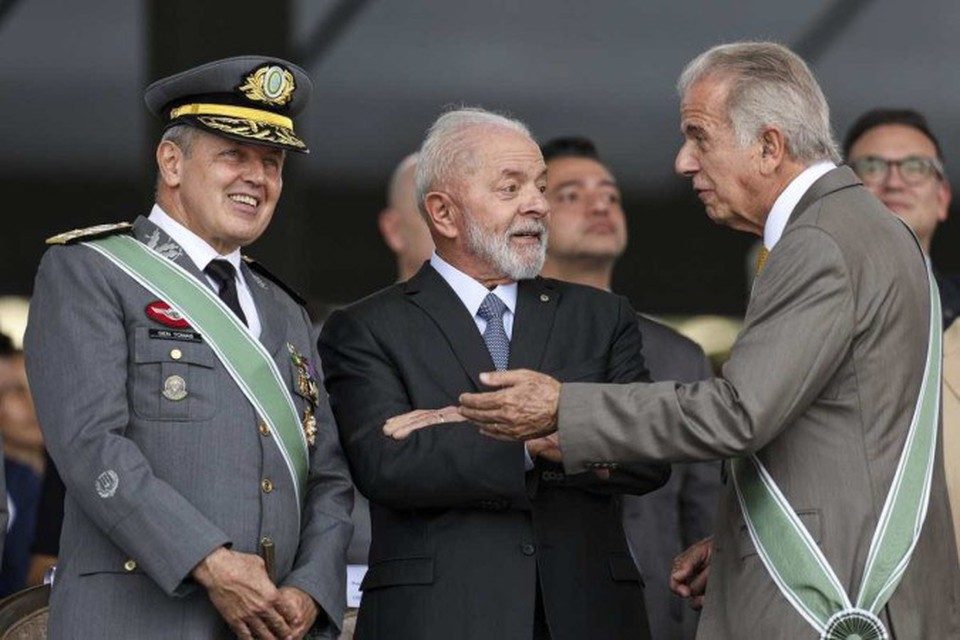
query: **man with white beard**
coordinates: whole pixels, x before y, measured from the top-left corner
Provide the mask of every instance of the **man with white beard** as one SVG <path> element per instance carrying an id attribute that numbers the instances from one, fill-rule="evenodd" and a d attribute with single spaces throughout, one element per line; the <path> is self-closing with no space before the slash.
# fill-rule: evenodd
<path id="1" fill-rule="evenodd" d="M 335 313 L 326 321 L 319 345 L 329 394 L 356 485 L 371 503 L 372 539 L 356 634 L 357 640 L 488 640 L 492 638 L 566 640 L 596 638 L 631 640 L 649 638 L 639 575 L 631 559 L 621 524 L 618 493 L 646 493 L 667 481 L 668 466 L 640 465 L 568 475 L 556 461 L 557 441 L 549 437 L 524 444 L 500 442 L 480 435 L 454 408 L 460 393 L 480 390 L 480 371 L 520 367 L 547 372 L 563 380 L 622 382 L 647 379 L 635 314 L 625 299 L 593 288 L 536 277 L 545 261 L 546 169 L 540 150 L 523 123 L 478 109 L 462 109 L 445 113 L 433 124 L 420 150 L 416 176 L 418 205 L 429 226 L 437 250 L 415 276 Z"/>

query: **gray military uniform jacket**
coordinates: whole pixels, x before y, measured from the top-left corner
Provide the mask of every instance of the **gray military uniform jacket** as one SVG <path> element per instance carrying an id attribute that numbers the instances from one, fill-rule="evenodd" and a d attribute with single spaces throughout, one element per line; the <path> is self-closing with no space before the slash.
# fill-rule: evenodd
<path id="1" fill-rule="evenodd" d="M 921 382 L 927 349 L 930 303 L 923 253 L 908 229 L 865 190 L 847 167 L 824 174 L 802 197 L 755 284 L 743 327 L 720 379 L 700 383 L 607 386 L 564 384 L 560 396 L 559 431 L 567 469 L 575 473 L 597 461 L 688 460 L 734 457 L 756 452 L 821 548 L 846 590 L 856 596 L 868 549 L 904 443 Z M 731 484 L 727 484 L 719 508 L 712 567 L 697 638 L 707 640 L 812 639 L 817 635 L 780 593 L 757 555 L 744 524 Z M 944 479 L 942 449 L 938 448 L 927 517 L 911 562 L 881 617 L 896 640 L 960 637 L 960 575 Z"/>
<path id="2" fill-rule="evenodd" d="M 215 548 L 226 545 L 239 552 L 257 553 L 261 539 L 270 538 L 276 550 L 276 584 L 295 586 L 310 594 L 321 608 L 320 624 L 340 623 L 345 605 L 345 550 L 350 537 L 351 483 L 324 392 L 316 410 L 319 432 L 310 453 L 310 465 L 302 505 L 295 499 L 293 481 L 271 432 L 259 424 L 255 411 L 202 337 L 189 328 L 171 338 L 169 328 L 148 316 L 146 308 L 158 299 L 90 247 L 75 245 L 53 247 L 45 254 L 38 273 L 25 345 L 28 373 L 46 443 L 67 487 L 60 559 L 51 601 L 50 638 L 226 638 L 231 634 L 204 592 L 191 578 L 191 570 Z M 306 312 L 272 281 L 243 266 L 262 323 L 261 342 L 274 359 L 301 416 L 310 402 L 297 385 L 299 372 L 287 345 L 319 366 Z M 148 220 L 137 219 L 134 234 L 201 279 L 202 275 L 181 248 Z M 173 375 L 185 381 L 185 398 L 164 392 L 164 384 Z"/>

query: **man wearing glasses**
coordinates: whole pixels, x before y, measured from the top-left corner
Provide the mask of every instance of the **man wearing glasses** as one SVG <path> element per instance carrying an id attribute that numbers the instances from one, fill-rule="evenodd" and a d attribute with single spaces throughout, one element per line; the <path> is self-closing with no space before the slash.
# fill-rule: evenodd
<path id="1" fill-rule="evenodd" d="M 944 169 L 939 142 L 931 131 L 924 116 L 913 110 L 875 109 L 862 115 L 850 129 L 844 142 L 844 154 L 849 164 L 868 188 L 888 207 L 914 230 L 925 252 L 929 255 L 932 238 L 937 226 L 947 219 L 951 190 Z M 960 310 L 960 276 L 946 276 L 934 269 L 941 297 L 944 333 L 943 352 L 943 436 L 945 469 L 958 551 L 960 551 L 960 323 L 948 329 Z"/>
<path id="2" fill-rule="evenodd" d="M 924 116 L 911 109 L 875 109 L 862 114 L 849 130 L 844 141 L 844 157 L 868 189 L 890 209 L 912 228 L 925 252 L 929 256 L 933 235 L 938 225 L 946 220 L 951 199 L 951 190 L 944 168 L 940 144 L 930 129 Z M 943 274 L 934 269 L 941 297 L 944 331 L 960 313 L 960 278 Z"/>

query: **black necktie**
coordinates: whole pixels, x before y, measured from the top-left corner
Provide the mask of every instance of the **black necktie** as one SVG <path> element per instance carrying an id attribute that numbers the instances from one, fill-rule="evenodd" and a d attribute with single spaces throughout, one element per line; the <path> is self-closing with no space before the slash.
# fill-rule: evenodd
<path id="1" fill-rule="evenodd" d="M 218 287 L 218 294 L 221 299 L 236 315 L 245 325 L 248 323 L 239 302 L 236 284 L 236 273 L 232 264 L 226 260 L 220 259 L 215 259 L 210 262 L 203 271 L 214 280 Z"/>

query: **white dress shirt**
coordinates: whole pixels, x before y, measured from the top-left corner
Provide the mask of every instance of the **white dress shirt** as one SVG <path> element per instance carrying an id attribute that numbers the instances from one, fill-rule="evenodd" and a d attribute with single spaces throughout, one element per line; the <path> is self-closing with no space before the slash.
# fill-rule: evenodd
<path id="1" fill-rule="evenodd" d="M 430 259 L 430 264 L 453 289 L 473 318 L 481 335 L 485 330 L 487 322 L 482 318 L 477 313 L 483 301 L 490 292 L 494 293 L 506 306 L 502 319 L 507 338 L 512 339 L 512 330 L 516 307 L 518 286 L 516 282 L 499 285 L 491 291 L 475 279 L 461 271 L 444 260 L 434 251 Z M 533 462 L 525 445 L 524 449 L 525 461 L 525 470 L 533 469 Z"/>
<path id="2" fill-rule="evenodd" d="M 227 255 L 220 255 L 204 240 L 167 214 L 159 205 L 154 204 L 148 219 L 177 242 L 202 273 L 213 259 L 225 259 L 233 265 L 235 270 L 239 303 L 247 320 L 249 331 L 254 337 L 259 338 L 262 329 L 259 315 L 241 269 L 241 256 L 239 248 Z M 219 287 L 214 280 L 204 273 L 207 283 L 217 293 Z"/>

